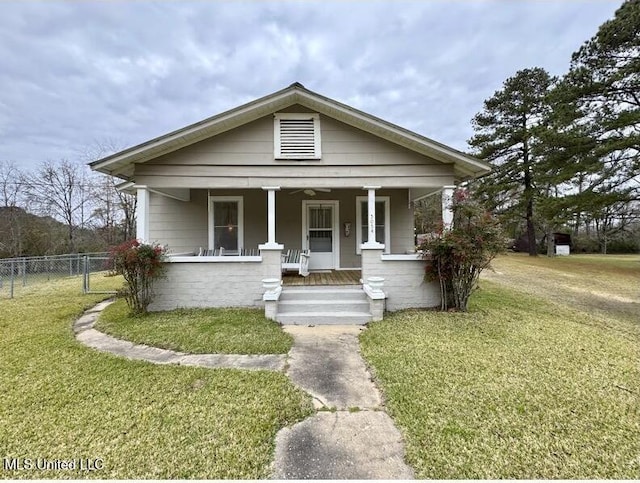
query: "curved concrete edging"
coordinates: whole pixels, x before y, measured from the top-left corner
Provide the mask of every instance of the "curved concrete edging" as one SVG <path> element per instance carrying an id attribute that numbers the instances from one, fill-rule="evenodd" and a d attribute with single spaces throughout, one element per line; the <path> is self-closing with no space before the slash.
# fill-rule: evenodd
<path id="1" fill-rule="evenodd" d="M 138 344 L 118 339 L 103 333 L 93 328 L 95 322 L 100 314 L 114 300 L 108 300 L 100 303 L 88 310 L 78 319 L 74 322 L 73 327 L 76 339 L 82 343 L 97 350 L 110 353 L 134 360 L 141 360 L 159 364 L 173 364 L 213 368 L 226 368 L 256 370 L 284 371 L 287 354 L 249 355 L 223 354 L 190 354 Z"/>

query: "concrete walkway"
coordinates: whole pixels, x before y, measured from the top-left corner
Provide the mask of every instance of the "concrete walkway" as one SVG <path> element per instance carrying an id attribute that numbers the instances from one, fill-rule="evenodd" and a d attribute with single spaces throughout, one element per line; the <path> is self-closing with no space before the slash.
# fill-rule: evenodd
<path id="1" fill-rule="evenodd" d="M 73 325 L 76 338 L 87 346 L 131 359 L 147 361 L 160 364 L 177 364 L 215 368 L 230 368 L 281 371 L 285 369 L 292 382 L 312 396 L 318 413 L 291 427 L 280 430 L 277 435 L 273 477 L 277 479 L 413 479 L 414 471 L 404 463 L 404 447 L 401 434 L 383 408 L 382 399 L 359 352 L 358 333 L 365 329 L 360 326 L 287 326 L 283 329 L 294 337 L 294 344 L 288 356 L 282 355 L 235 355 L 207 354 L 193 355 L 141 345 L 117 339 L 95 330 L 93 326 L 101 311 L 113 302 L 105 301 L 85 312 Z"/>
<path id="2" fill-rule="evenodd" d="M 287 326 L 283 329 L 294 337 L 294 345 L 289 355 L 287 374 L 295 384 L 311 394 L 318 412 L 313 416 L 289 428 L 283 428 L 277 435 L 273 477 L 277 479 L 410 479 L 414 477 L 413 471 L 404 462 L 404 447 L 400 433 L 382 407 L 382 399 L 359 353 L 358 333 L 364 328 L 358 326 Z"/>
<path id="3" fill-rule="evenodd" d="M 135 360 L 142 360 L 160 364 L 175 364 L 213 368 L 227 368 L 282 371 L 285 366 L 286 354 L 271 355 L 199 354 L 187 354 L 175 351 L 157 348 L 121 340 L 98 331 L 93 326 L 101 311 L 109 305 L 112 301 L 105 301 L 88 310 L 74 323 L 73 328 L 77 339 L 84 344 L 100 351 L 107 352 Z"/>

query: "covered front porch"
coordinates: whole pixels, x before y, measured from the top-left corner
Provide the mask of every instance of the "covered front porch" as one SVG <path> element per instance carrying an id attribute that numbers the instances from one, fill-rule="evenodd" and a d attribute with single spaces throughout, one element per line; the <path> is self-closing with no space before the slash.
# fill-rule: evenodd
<path id="1" fill-rule="evenodd" d="M 170 251 L 167 278 L 157 284 L 151 310 L 167 310 L 180 307 L 264 306 L 268 317 L 277 318 L 279 300 L 283 287 L 358 286 L 372 302 L 372 318 L 381 318 L 382 310 L 396 310 L 409 307 L 434 306 L 439 303 L 437 288 L 423 280 L 425 262 L 415 249 L 412 197 L 418 190 L 372 186 L 357 188 L 296 188 L 264 187 L 260 189 L 172 189 L 137 186 L 138 206 L 138 238 L 167 245 Z M 283 269 L 283 255 L 292 251 L 308 251 L 310 273 L 306 276 Z M 430 190 L 429 194 L 442 194 L 445 208 L 453 187 Z M 447 223 L 448 215 L 445 209 L 443 220 Z"/>

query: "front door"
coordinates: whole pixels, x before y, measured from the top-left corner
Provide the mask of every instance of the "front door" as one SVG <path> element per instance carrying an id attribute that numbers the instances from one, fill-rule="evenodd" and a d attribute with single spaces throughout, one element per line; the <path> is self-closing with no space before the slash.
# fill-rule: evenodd
<path id="1" fill-rule="evenodd" d="M 306 200 L 303 204 L 304 227 L 303 238 L 303 248 L 310 250 L 309 270 L 329 270 L 337 267 L 337 256 L 338 252 L 337 245 L 338 241 L 337 220 L 337 201 L 332 201 L 314 202 Z"/>

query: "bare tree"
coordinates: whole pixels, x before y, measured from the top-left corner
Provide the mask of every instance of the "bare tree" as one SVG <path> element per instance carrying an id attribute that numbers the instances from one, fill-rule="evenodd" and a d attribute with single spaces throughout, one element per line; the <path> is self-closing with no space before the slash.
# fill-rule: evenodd
<path id="1" fill-rule="evenodd" d="M 119 189 L 116 178 L 105 175 L 99 175 L 93 185 L 93 190 L 95 206 L 93 213 L 93 220 L 96 228 L 103 236 L 106 243 L 110 245 L 132 238 L 135 234 L 135 221 L 136 197 Z"/>
<path id="2" fill-rule="evenodd" d="M 135 195 L 129 194 L 121 190 L 117 190 L 117 195 L 118 195 L 123 216 L 122 227 L 124 240 L 126 240 L 134 238 L 136 234 L 136 220 L 137 198 Z M 114 178 L 111 179 L 113 183 Z"/>
<path id="3" fill-rule="evenodd" d="M 20 181 L 22 174 L 20 170 L 11 162 L 4 161 L 0 163 L 0 227 L 3 227 L 0 231 L 0 252 L 11 257 L 21 256 L 23 249 L 23 225 L 24 217 L 20 215 L 24 212 L 21 207 L 23 190 Z"/>
<path id="4" fill-rule="evenodd" d="M 97 204 L 94 213 L 94 221 L 100 224 L 95 227 L 104 234 L 105 240 L 109 245 L 135 237 L 136 229 L 136 196 L 128 193 L 118 188 L 119 180 L 111 176 L 103 175 L 98 175 L 94 184 L 93 194 Z M 79 151 L 79 155 L 83 162 L 88 163 L 123 149 L 125 143 L 112 139 L 107 139 L 102 141 L 97 141 Z"/>
<path id="5" fill-rule="evenodd" d="M 56 162 L 48 161 L 41 164 L 34 173 L 27 174 L 22 177 L 27 199 L 33 208 L 41 215 L 53 217 L 63 222 L 67 228 L 67 245 L 69 252 L 74 252 L 76 248 L 75 234 L 77 229 L 85 227 L 92 214 L 90 205 L 91 199 L 91 189 L 90 174 L 86 166 L 66 160 Z"/>

